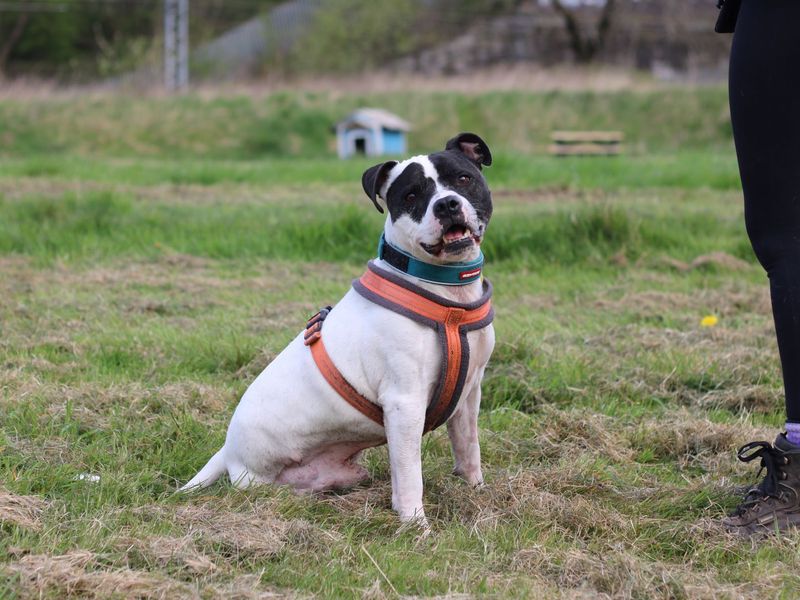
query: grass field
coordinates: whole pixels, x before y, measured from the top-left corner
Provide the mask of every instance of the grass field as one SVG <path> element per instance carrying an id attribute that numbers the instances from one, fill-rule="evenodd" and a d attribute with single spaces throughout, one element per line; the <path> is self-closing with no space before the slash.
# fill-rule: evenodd
<path id="1" fill-rule="evenodd" d="M 425 504 L 434 532 L 426 538 L 399 528 L 393 514 L 386 448 L 367 452 L 372 481 L 347 493 L 299 497 L 277 487 L 240 492 L 224 483 L 187 498 L 173 494 L 222 443 L 230 415 L 244 389 L 321 305 L 337 301 L 373 253 L 382 222 L 359 187 L 366 161 L 340 162 L 297 145 L 300 158 L 241 147 L 229 155 L 214 146 L 220 112 L 248 104 L 242 98 L 134 100 L 115 98 L 0 101 L 0 290 L 0 598 L 126 597 L 445 597 L 794 598 L 800 593 L 800 537 L 794 534 L 753 543 L 721 532 L 718 523 L 756 473 L 735 461 L 735 447 L 753 439 L 772 439 L 782 423 L 782 392 L 765 276 L 755 262 L 745 236 L 735 161 L 720 115 L 725 93 L 712 89 L 643 95 L 609 94 L 597 107 L 582 95 L 529 95 L 530 103 L 559 111 L 521 133 L 490 121 L 474 97 L 454 95 L 444 104 L 476 107 L 444 124 L 453 131 L 417 133 L 415 150 L 433 150 L 458 129 L 486 130 L 496 163 L 487 172 L 497 209 L 486 240 L 487 275 L 495 283 L 497 346 L 484 383 L 481 435 L 486 486 L 473 490 L 454 477 L 446 433 L 438 430 L 424 439 Z M 604 124 L 626 129 L 631 154 L 617 159 L 556 159 L 533 153 L 542 131 L 581 106 L 604 111 Z M 159 136 L 178 121 L 195 137 L 194 143 L 172 150 Z M 100 138 L 86 113 L 92 109 L 104 128 Z M 514 93 L 508 111 L 525 105 L 525 95 Z M 325 111 L 366 100 L 347 96 Z M 717 315 L 716 327 L 700 327 L 702 317 Z M 308 98 L 286 97 L 275 102 L 308 104 Z M 137 148 L 149 126 L 153 143 Z M 293 124 L 312 118 L 290 111 Z"/>

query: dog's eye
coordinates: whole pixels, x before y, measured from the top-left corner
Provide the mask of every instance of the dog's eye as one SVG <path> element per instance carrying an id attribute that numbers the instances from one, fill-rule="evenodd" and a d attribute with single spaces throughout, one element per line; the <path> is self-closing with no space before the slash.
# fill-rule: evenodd
<path id="1" fill-rule="evenodd" d="M 460 185 L 466 185 L 470 183 L 471 179 L 472 178 L 468 175 L 464 174 L 458 177 L 457 182 Z"/>
<path id="2" fill-rule="evenodd" d="M 409 193 L 406 197 L 406 201 L 410 203 L 415 201 L 416 199 L 416 195 L 413 193 Z"/>

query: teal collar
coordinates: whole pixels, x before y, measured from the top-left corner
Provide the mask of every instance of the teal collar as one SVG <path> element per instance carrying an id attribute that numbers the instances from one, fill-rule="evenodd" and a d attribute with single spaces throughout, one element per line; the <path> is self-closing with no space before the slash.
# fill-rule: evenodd
<path id="1" fill-rule="evenodd" d="M 425 281 L 432 283 L 447 285 L 465 285 L 480 279 L 484 260 L 484 256 L 481 250 L 478 258 L 470 262 L 453 263 L 445 265 L 436 265 L 424 262 L 387 242 L 382 233 L 378 248 L 378 258 L 401 271 Z"/>

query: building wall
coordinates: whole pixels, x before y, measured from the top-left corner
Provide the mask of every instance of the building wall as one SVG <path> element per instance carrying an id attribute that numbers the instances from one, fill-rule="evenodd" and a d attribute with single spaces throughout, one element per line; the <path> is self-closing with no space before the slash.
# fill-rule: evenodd
<path id="1" fill-rule="evenodd" d="M 403 132 L 383 129 L 382 135 L 383 137 L 383 153 L 392 155 L 397 154 L 403 154 L 406 152 L 405 135 Z"/>

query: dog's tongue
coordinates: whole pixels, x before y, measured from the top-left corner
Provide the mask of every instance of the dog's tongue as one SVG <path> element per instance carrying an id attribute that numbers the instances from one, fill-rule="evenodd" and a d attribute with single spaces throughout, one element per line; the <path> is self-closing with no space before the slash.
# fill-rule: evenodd
<path id="1" fill-rule="evenodd" d="M 457 226 L 451 228 L 444 234 L 443 238 L 446 242 L 450 242 L 461 239 L 464 235 L 467 230 L 463 227 Z"/>

